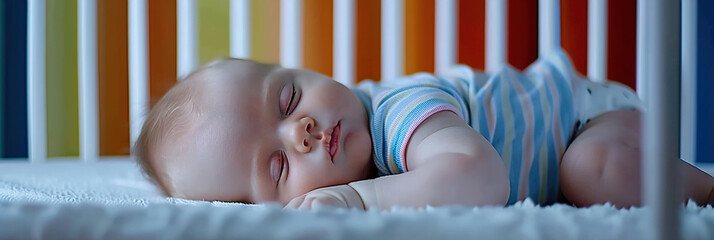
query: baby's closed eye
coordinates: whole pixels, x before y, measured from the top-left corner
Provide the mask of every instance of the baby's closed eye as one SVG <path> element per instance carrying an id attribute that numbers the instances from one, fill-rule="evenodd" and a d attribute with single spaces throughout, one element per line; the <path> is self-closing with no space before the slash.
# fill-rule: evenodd
<path id="1" fill-rule="evenodd" d="M 282 89 L 280 95 L 279 103 L 280 107 L 280 110 L 283 115 L 290 115 L 295 108 L 294 105 L 296 105 L 296 89 L 294 84 L 292 83 L 287 83 Z"/>
<path id="2" fill-rule="evenodd" d="M 284 152 L 280 151 L 275 153 L 271 156 L 270 163 L 270 175 L 272 180 L 276 187 L 278 185 L 284 174 L 285 166 L 287 163 L 287 158 Z"/>

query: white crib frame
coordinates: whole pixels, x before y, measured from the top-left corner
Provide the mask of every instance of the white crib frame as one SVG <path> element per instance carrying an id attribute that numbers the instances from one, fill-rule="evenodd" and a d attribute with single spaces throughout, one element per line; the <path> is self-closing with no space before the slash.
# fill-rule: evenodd
<path id="1" fill-rule="evenodd" d="M 655 0 L 638 0 L 637 51 L 637 79 L 638 93 L 647 105 L 643 130 L 644 157 L 643 166 L 644 195 L 648 197 L 645 204 L 652 208 L 654 237 L 658 239 L 676 239 L 679 235 L 676 193 L 680 191 L 674 159 L 680 157 L 679 145 L 667 145 L 666 139 L 681 139 L 683 159 L 694 160 L 695 101 L 696 59 L 696 0 Z M 78 0 L 78 24 L 80 131 L 80 159 L 85 162 L 99 160 L 98 129 L 96 36 L 96 0 Z M 47 160 L 45 98 L 45 1 L 28 1 L 28 117 L 29 159 L 33 164 Z M 131 144 L 136 139 L 149 107 L 148 102 L 147 0 L 129 0 L 129 67 Z M 334 0 L 334 78 L 349 86 L 355 84 L 355 0 Z M 403 74 L 403 0 L 382 0 L 382 79 L 392 79 Z M 604 81 L 606 77 L 607 41 L 607 0 L 590 0 L 588 24 L 588 77 L 596 81 Z M 456 26 L 458 0 L 436 0 L 435 71 L 440 74 L 457 60 Z M 280 63 L 286 67 L 298 68 L 302 66 L 302 0 L 281 0 Z M 177 75 L 184 76 L 197 66 L 197 47 L 196 0 L 177 0 Z M 507 63 L 506 18 L 507 0 L 486 0 L 486 72 L 492 72 Z M 230 0 L 231 57 L 250 58 L 250 0 Z M 539 53 L 543 54 L 560 47 L 559 0 L 539 0 Z M 680 100 L 679 82 L 670 80 L 681 78 L 683 95 L 680 114 Z M 678 44 L 682 49 L 669 47 Z M 679 130 L 680 120 L 682 128 L 681 136 Z"/>

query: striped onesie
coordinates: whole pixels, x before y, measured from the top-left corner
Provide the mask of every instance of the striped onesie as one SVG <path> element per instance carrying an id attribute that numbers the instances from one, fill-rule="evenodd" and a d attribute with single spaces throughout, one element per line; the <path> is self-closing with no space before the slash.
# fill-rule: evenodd
<path id="1" fill-rule="evenodd" d="M 571 79 L 577 78 L 567 57 L 560 51 L 535 62 L 522 73 L 508 66 L 490 76 L 476 72 L 465 66 L 455 66 L 445 77 L 422 73 L 380 83 L 365 80 L 353 89 L 363 102 L 370 118 L 370 129 L 374 150 L 374 161 L 381 175 L 404 173 L 409 170 L 405 160 L 407 143 L 418 125 L 432 115 L 441 111 L 453 111 L 490 142 L 502 158 L 509 173 L 510 183 L 509 205 L 528 197 L 540 204 L 549 204 L 555 202 L 558 196 L 558 168 L 559 162 L 575 130 L 578 119 L 575 110 L 574 88 Z"/>

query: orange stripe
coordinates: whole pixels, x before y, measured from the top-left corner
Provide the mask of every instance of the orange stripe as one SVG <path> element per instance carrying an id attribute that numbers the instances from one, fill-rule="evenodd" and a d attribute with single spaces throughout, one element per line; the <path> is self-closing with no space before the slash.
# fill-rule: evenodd
<path id="1" fill-rule="evenodd" d="M 310 0 L 308 1 L 303 1 L 303 24 L 304 28 L 303 35 L 303 50 L 304 68 L 318 72 L 328 76 L 333 76 L 332 56 L 333 46 L 333 0 Z"/>
<path id="2" fill-rule="evenodd" d="M 380 80 L 380 68 L 381 60 L 380 56 L 381 38 L 381 27 L 380 23 L 381 19 L 381 0 L 360 0 L 355 2 L 356 8 L 356 70 L 356 78 L 357 82 L 366 79 Z"/>
<path id="3" fill-rule="evenodd" d="M 421 1 L 404 1 L 404 23 L 405 27 L 404 32 L 404 74 L 412 74 L 418 72 L 434 72 L 434 37 L 435 25 L 434 21 L 435 11 L 435 0 L 423 0 Z"/>
<path id="4" fill-rule="evenodd" d="M 150 103 L 152 107 L 168 89 L 176 83 L 177 76 L 176 71 L 176 2 L 171 0 L 152 0 L 147 2 L 149 43 L 148 41 L 149 61 Z"/>
<path id="5" fill-rule="evenodd" d="M 130 151 L 129 142 L 128 74 L 128 49 L 127 20 L 127 0 L 101 0 L 97 2 L 98 66 L 98 89 L 99 111 L 99 146 L 100 155 L 128 155 Z"/>

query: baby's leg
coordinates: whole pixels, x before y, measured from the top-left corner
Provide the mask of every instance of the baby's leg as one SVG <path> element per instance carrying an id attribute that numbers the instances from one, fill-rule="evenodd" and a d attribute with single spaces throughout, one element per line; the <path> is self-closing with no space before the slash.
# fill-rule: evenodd
<path id="1" fill-rule="evenodd" d="M 579 207 L 609 202 L 618 207 L 640 206 L 642 193 L 641 174 L 641 148 L 640 111 L 611 111 L 596 117 L 581 130 L 566 151 L 560 165 L 560 185 L 565 197 Z M 714 178 L 702 171 L 683 161 L 679 161 L 680 165 L 683 188 L 686 200 L 690 198 L 700 204 L 708 203 L 714 205 Z"/>

